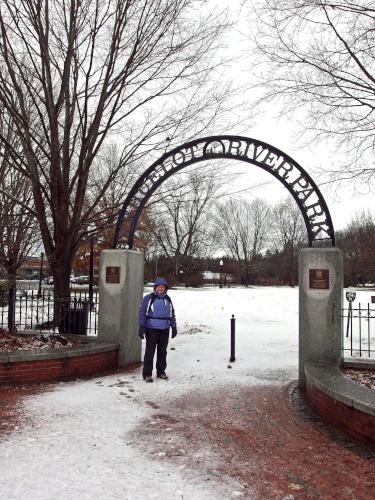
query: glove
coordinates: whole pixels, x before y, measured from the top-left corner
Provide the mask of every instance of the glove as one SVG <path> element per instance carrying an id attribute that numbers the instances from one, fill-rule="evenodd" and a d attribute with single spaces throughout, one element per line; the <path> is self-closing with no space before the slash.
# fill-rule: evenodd
<path id="1" fill-rule="evenodd" d="M 175 338 L 177 334 L 177 329 L 176 327 L 172 327 L 172 338 Z"/>
<path id="2" fill-rule="evenodd" d="M 139 328 L 139 332 L 138 334 L 141 339 L 145 339 L 144 338 L 146 332 L 146 328 L 141 326 Z"/>

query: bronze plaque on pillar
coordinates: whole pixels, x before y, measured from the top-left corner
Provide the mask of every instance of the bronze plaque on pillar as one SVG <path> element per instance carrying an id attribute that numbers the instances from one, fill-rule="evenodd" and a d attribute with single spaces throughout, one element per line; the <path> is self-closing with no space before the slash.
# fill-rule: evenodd
<path id="1" fill-rule="evenodd" d="M 327 269 L 310 269 L 309 272 L 309 288 L 312 289 L 329 289 L 329 270 Z"/>
<path id="2" fill-rule="evenodd" d="M 107 266 L 106 269 L 106 283 L 116 284 L 120 283 L 120 267 L 111 266 Z"/>

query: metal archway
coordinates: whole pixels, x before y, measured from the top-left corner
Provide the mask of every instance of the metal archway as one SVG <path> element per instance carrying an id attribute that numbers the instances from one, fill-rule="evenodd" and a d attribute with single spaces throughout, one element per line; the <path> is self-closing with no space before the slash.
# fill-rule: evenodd
<path id="1" fill-rule="evenodd" d="M 205 160 L 223 158 L 239 160 L 255 165 L 270 173 L 282 183 L 294 198 L 303 216 L 308 234 L 309 246 L 318 246 L 322 242 L 335 246 L 334 230 L 330 214 L 325 201 L 318 187 L 306 171 L 289 156 L 280 150 L 266 143 L 247 137 L 227 135 L 219 135 L 193 140 L 166 153 L 149 167 L 136 182 L 124 202 L 118 218 L 112 247 L 117 249 L 120 231 L 124 218 L 134 212 L 128 236 L 127 245 L 130 249 L 133 247 L 134 235 L 141 212 L 149 199 L 158 187 L 173 174 L 188 166 Z"/>

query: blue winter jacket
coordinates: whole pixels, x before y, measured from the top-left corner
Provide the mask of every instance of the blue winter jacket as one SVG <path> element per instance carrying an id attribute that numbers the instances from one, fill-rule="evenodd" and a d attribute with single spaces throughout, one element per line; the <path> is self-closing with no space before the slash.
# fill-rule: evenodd
<path id="1" fill-rule="evenodd" d="M 167 296 L 167 292 L 161 295 L 154 292 L 145 296 L 142 301 L 139 313 L 139 326 L 151 329 L 165 330 L 171 327 L 176 327 L 176 321 L 175 314 L 172 302 L 169 296 Z M 157 283 L 156 279 L 155 285 L 165 283 Z"/>

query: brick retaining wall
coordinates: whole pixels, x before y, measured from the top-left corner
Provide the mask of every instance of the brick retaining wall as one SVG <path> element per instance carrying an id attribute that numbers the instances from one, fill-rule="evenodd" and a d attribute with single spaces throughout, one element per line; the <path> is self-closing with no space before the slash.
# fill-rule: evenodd
<path id="1" fill-rule="evenodd" d="M 35 352 L 31 351 L 22 351 L 0 354 L 0 384 L 11 384 L 34 383 L 50 381 L 94 375 L 107 371 L 117 369 L 118 365 L 118 352 L 119 346 L 116 344 L 100 342 L 92 342 L 71 348 L 65 348 Z"/>
<path id="2" fill-rule="evenodd" d="M 375 450 L 375 392 L 369 389 L 364 388 L 357 383 L 344 377 L 340 370 L 336 367 L 321 367 L 310 365 L 305 367 L 306 377 L 306 396 L 313 409 L 328 423 L 332 424 L 352 437 L 369 447 Z"/>

